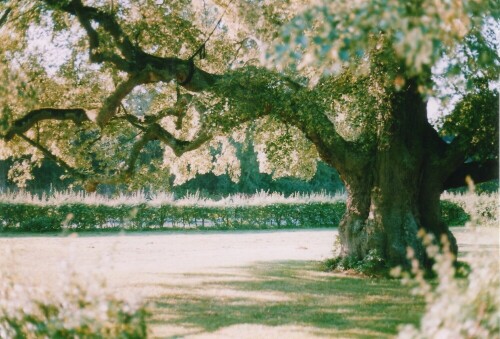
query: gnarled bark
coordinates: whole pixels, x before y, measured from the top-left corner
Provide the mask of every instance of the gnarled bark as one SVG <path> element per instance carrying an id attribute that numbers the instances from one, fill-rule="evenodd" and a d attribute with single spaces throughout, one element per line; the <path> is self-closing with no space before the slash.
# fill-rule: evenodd
<path id="1" fill-rule="evenodd" d="M 443 149 L 429 147 L 429 141 L 422 137 L 428 133 L 425 104 L 417 90 L 415 81 L 407 90 L 396 94 L 393 104 L 392 119 L 388 120 L 386 125 L 379 126 L 383 131 L 379 145 L 371 157 L 352 161 L 351 165 L 338 170 L 345 183 L 349 196 L 347 203 L 347 211 L 339 228 L 343 255 L 361 259 L 373 250 L 390 265 L 406 264 L 407 247 L 414 248 L 415 256 L 423 263 L 428 263 L 420 239 L 416 236 L 420 228 L 435 235 L 437 242 L 443 234 L 449 238 L 452 250 L 456 255 L 457 249 L 455 238 L 442 221 L 439 200 L 443 187 L 442 173 L 436 169 L 436 161 Z"/>

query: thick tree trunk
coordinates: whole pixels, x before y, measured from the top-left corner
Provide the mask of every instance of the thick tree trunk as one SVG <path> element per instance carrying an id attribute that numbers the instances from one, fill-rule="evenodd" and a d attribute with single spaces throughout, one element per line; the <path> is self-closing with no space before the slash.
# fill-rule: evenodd
<path id="1" fill-rule="evenodd" d="M 416 258 L 425 265 L 429 264 L 420 240 L 417 236 L 418 231 L 422 228 L 428 233 L 434 234 L 438 242 L 443 234 L 450 240 L 453 253 L 457 251 L 456 241 L 446 225 L 441 220 L 440 199 L 441 185 L 431 180 L 427 181 L 419 163 L 414 160 L 408 152 L 391 150 L 379 153 L 373 167 L 364 171 L 365 175 L 342 175 L 348 192 L 347 211 L 340 225 L 339 230 L 342 247 L 342 255 L 361 259 L 373 250 L 391 266 L 407 263 L 407 247 L 414 248 Z"/>
<path id="2" fill-rule="evenodd" d="M 434 150 L 429 147 L 425 139 L 427 125 L 425 104 L 416 90 L 412 89 L 410 84 L 409 90 L 395 96 L 392 115 L 385 125 L 379 127 L 379 139 L 377 147 L 368 159 L 357 160 L 354 156 L 350 163 L 339 171 L 348 191 L 347 211 L 340 225 L 339 230 L 343 256 L 350 256 L 361 259 L 374 250 L 390 266 L 407 264 L 407 247 L 413 248 L 417 259 L 424 265 L 429 265 L 424 249 L 417 233 L 421 228 L 435 235 L 438 242 L 443 234 L 448 236 L 452 246 L 452 251 L 457 252 L 456 240 L 441 220 L 441 214 L 439 200 L 442 189 L 442 179 L 438 173 L 434 171 L 436 155 Z"/>

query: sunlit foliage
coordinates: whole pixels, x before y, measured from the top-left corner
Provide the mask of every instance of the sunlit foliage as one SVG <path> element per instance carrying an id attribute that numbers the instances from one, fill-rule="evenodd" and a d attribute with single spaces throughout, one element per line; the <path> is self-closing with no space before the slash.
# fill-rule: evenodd
<path id="1" fill-rule="evenodd" d="M 16 161 L 9 178 L 22 187 L 31 178 L 29 169 L 51 154 L 73 176 L 92 188 L 98 183 L 126 182 L 131 189 L 147 183 L 164 187 L 173 173 L 177 185 L 199 173 L 228 173 L 233 180 L 238 180 L 240 170 L 231 141 L 233 130 L 244 123 L 258 121 L 255 137 L 262 170 L 276 177 L 294 175 L 307 179 L 313 176 L 318 155 L 314 147 L 293 125 L 317 123 L 316 114 L 325 115 L 343 139 L 360 144 L 364 151 L 373 149 L 375 136 L 384 135 L 384 123 L 393 91 L 401 89 L 408 77 L 419 76 L 422 93 L 429 94 L 433 88 L 432 73 L 443 79 L 464 77 L 467 83 L 479 76 L 487 80 L 497 77 L 499 67 L 495 31 L 498 26 L 498 10 L 490 1 L 398 1 L 394 0 L 337 2 L 288 0 L 284 1 L 215 0 L 195 1 L 84 1 L 86 5 L 113 16 L 129 42 L 120 39 L 102 22 L 93 21 L 92 28 L 84 27 L 75 15 L 69 15 L 66 7 L 76 1 L 9 1 L 0 3 L 0 12 L 6 19 L 0 29 L 0 78 L 0 134 L 4 134 L 12 123 L 31 110 L 42 107 L 83 108 L 89 120 L 77 125 L 67 121 L 41 122 L 10 142 L 0 141 L 0 159 L 11 157 Z M 224 79 L 208 91 L 188 92 L 173 81 L 137 84 L 127 92 L 117 107 L 114 118 L 100 129 L 93 123 L 108 109 L 110 98 L 121 92 L 129 76 L 122 61 L 131 57 L 125 47 L 127 43 L 160 58 L 192 59 L 198 67 L 209 73 L 224 74 Z M 163 141 L 151 147 L 142 124 L 153 120 L 177 139 L 193 142 L 192 150 L 179 157 Z M 89 28 L 100 37 L 98 49 L 89 37 Z M 296 111 L 299 103 L 303 112 L 303 118 L 290 118 Z M 446 67 L 434 67 L 443 60 L 447 60 Z M 312 90 L 296 90 L 307 84 Z M 269 68 L 256 67 L 265 63 Z"/>

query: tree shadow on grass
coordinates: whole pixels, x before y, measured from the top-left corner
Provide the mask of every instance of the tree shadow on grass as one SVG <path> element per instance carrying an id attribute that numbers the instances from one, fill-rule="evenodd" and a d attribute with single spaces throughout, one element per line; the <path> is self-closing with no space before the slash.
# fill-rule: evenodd
<path id="1" fill-rule="evenodd" d="M 317 335 L 329 335 L 337 337 L 386 337 L 396 334 L 398 325 L 408 323 L 417 324 L 423 311 L 424 305 L 422 299 L 412 296 L 409 289 L 402 286 L 399 280 L 379 279 L 319 272 L 317 262 L 288 261 L 284 262 L 260 263 L 242 269 L 240 276 L 209 274 L 189 274 L 184 276 L 187 280 L 191 279 L 196 282 L 182 286 L 174 285 L 162 286 L 173 291 L 154 299 L 155 306 L 151 325 L 168 322 L 170 325 L 197 328 L 198 333 L 214 332 L 226 327 L 241 324 L 255 324 L 269 326 L 302 326 L 315 329 Z M 170 315 L 166 320 L 161 315 L 166 313 Z"/>

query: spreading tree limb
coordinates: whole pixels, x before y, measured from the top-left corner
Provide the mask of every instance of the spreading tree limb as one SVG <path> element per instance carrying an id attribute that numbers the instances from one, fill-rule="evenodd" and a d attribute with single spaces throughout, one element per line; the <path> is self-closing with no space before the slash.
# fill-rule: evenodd
<path id="1" fill-rule="evenodd" d="M 324 113 L 321 102 L 311 102 L 306 98 L 308 90 L 288 77 L 268 71 L 252 68 L 228 72 L 224 74 L 212 74 L 197 67 L 191 59 L 186 60 L 173 57 L 159 57 L 145 52 L 137 45 L 133 44 L 118 22 L 114 14 L 97 8 L 84 5 L 81 0 L 74 0 L 62 3 L 54 0 L 44 0 L 53 10 L 61 10 L 75 17 L 85 30 L 89 43 L 90 61 L 94 63 L 108 63 L 116 69 L 125 72 L 128 76 L 104 101 L 98 112 L 95 122 L 102 128 L 116 117 L 123 100 L 137 86 L 150 83 L 175 81 L 186 90 L 192 92 L 201 92 L 208 91 L 222 97 L 229 97 L 233 100 L 238 100 L 249 107 L 240 112 L 232 111 L 227 114 L 210 116 L 210 129 L 206 124 L 200 131 L 198 136 L 190 141 L 178 139 L 158 124 L 160 118 L 168 115 L 177 117 L 176 129 L 179 129 L 190 99 L 180 100 L 171 108 L 166 109 L 153 116 L 146 116 L 143 120 L 126 113 L 124 118 L 133 126 L 144 132 L 144 136 L 134 144 L 127 163 L 126 175 L 131 175 L 141 151 L 150 140 L 158 140 L 170 147 L 177 156 L 197 148 L 214 137 L 213 126 L 223 126 L 226 131 L 250 120 L 271 114 L 288 123 L 296 126 L 316 145 L 321 157 L 329 163 L 341 165 L 348 156 L 348 142 L 341 137 Z M 72 120 L 77 124 L 90 120 L 83 109 L 68 109 L 44 108 L 32 111 L 14 122 L 4 139 L 10 141 L 16 134 L 21 136 L 38 122 L 45 120 Z M 92 179 L 95 184 L 124 179 L 123 174 L 114 179 L 98 178 Z M 112 47 L 103 44 L 105 34 L 111 35 Z M 257 99 L 248 93 L 260 93 L 263 98 Z M 278 97 L 278 91 L 284 91 L 288 94 L 283 97 Z"/>
<path id="2" fill-rule="evenodd" d="M 61 158 L 55 155 L 49 150 L 38 142 L 31 139 L 23 134 L 18 135 L 29 144 L 34 147 L 41 151 L 46 157 L 52 160 L 64 169 L 74 177 L 83 180 L 87 180 L 88 176 L 80 172 L 71 166 Z"/>
<path id="3" fill-rule="evenodd" d="M 9 15 L 12 10 L 12 9 L 8 7 L 4 12 L 0 18 L 0 28 L 4 25 L 7 20 L 7 19 Z"/>
<path id="4" fill-rule="evenodd" d="M 21 135 L 32 127 L 37 123 L 44 120 L 70 120 L 79 125 L 86 121 L 90 121 L 84 109 L 80 108 L 61 109 L 55 108 L 42 108 L 40 109 L 36 109 L 29 112 L 21 118 L 14 121 L 12 126 L 9 129 L 4 137 L 5 141 L 9 141 L 16 135 Z"/>
<path id="5" fill-rule="evenodd" d="M 46 3 L 55 8 L 60 9 L 72 15 L 76 16 L 86 31 L 89 38 L 91 53 L 100 46 L 100 40 L 99 35 L 96 30 L 91 26 L 93 21 L 103 28 L 106 32 L 110 34 L 114 40 L 116 46 L 127 61 L 134 61 L 137 51 L 136 46 L 132 43 L 130 39 L 123 31 L 120 25 L 116 20 L 115 15 L 112 13 L 103 11 L 96 8 L 84 5 L 81 0 L 73 0 L 65 4 L 55 0 L 46 0 Z"/>
<path id="6" fill-rule="evenodd" d="M 466 178 L 469 177 L 476 183 L 480 183 L 499 178 L 499 163 L 498 159 L 494 159 L 483 162 L 474 162 L 464 163 L 453 172 L 446 180 L 443 185 L 443 189 L 448 189 L 466 186 Z"/>
<path id="7" fill-rule="evenodd" d="M 144 131 L 145 133 L 145 140 L 149 141 L 152 140 L 158 140 L 170 147 L 176 156 L 180 156 L 189 151 L 195 150 L 205 143 L 213 138 L 213 134 L 204 133 L 203 131 L 194 139 L 190 141 L 178 139 L 160 125 L 157 123 L 151 123 L 145 126 L 141 122 L 136 116 L 128 114 L 123 117 L 126 120 L 134 126 Z"/>
<path id="8" fill-rule="evenodd" d="M 125 170 L 125 174 L 126 178 L 130 178 L 133 174 L 135 171 L 135 165 L 142 149 L 155 137 L 148 131 L 142 135 L 133 146 L 128 161 L 127 165 L 127 169 Z"/>

